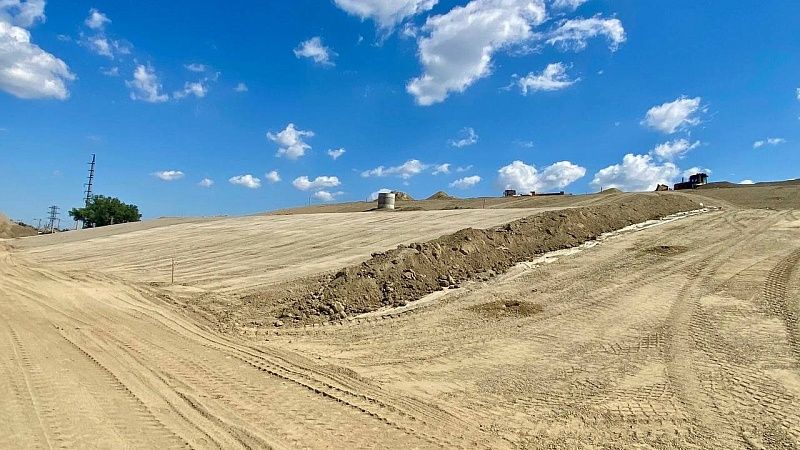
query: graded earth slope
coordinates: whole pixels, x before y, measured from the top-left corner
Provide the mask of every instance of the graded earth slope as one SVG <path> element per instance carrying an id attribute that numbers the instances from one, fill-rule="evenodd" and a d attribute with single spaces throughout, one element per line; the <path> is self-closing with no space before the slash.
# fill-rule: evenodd
<path id="1" fill-rule="evenodd" d="M 537 213 L 523 210 L 370 213 L 213 219 L 159 226 L 131 223 L 129 232 L 90 230 L 68 236 L 34 237 L 0 243 L 0 448 L 186 448 L 797 448 L 800 442 L 800 328 L 800 204 L 786 210 L 746 209 L 726 203 L 724 208 L 613 237 L 577 253 L 514 267 L 504 275 L 439 292 L 412 309 L 392 308 L 333 325 L 281 329 L 233 322 L 223 334 L 193 313 L 213 294 L 221 312 L 246 298 L 234 294 L 280 280 L 333 270 L 400 243 L 425 241 L 467 226 L 487 228 Z M 166 284 L 168 262 L 154 272 L 148 265 L 177 254 L 176 285 Z M 707 200 L 694 194 L 663 194 Z M 299 236 L 300 223 L 310 232 Z"/>

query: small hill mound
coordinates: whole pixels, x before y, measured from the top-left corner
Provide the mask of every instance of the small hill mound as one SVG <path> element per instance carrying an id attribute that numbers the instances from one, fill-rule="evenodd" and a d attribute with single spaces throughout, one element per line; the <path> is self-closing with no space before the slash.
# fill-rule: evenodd
<path id="1" fill-rule="evenodd" d="M 413 201 L 414 199 L 408 194 L 404 192 L 400 191 L 395 191 L 395 200 L 400 201 Z"/>
<path id="2" fill-rule="evenodd" d="M 27 225 L 12 222 L 8 218 L 1 214 L 0 215 L 0 239 L 5 239 L 37 235 L 38 233 L 36 229 Z"/>
<path id="3" fill-rule="evenodd" d="M 614 194 L 621 193 L 624 192 L 619 189 L 615 188 L 610 188 L 602 191 L 600 192 L 603 194 Z"/>
<path id="4" fill-rule="evenodd" d="M 443 191 L 439 191 L 427 198 L 427 200 L 452 200 L 457 198 L 455 197 L 454 197 Z"/>

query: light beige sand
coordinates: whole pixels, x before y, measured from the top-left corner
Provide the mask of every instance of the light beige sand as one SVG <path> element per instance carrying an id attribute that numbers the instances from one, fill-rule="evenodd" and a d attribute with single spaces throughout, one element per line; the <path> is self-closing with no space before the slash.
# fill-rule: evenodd
<path id="1" fill-rule="evenodd" d="M 129 224 L 19 240 L 14 244 L 25 249 L 25 254 L 40 263 L 65 270 L 113 274 L 128 281 L 162 283 L 171 281 L 172 259 L 176 264 L 175 279 L 179 285 L 217 293 L 244 292 L 255 287 L 340 267 L 368 257 L 372 253 L 404 243 L 423 241 L 470 226 L 483 227 L 497 225 L 547 209 L 466 210 L 356 213 L 344 214 L 308 214 L 284 216 L 257 216 L 211 219 L 196 221 L 169 219 Z"/>
<path id="2" fill-rule="evenodd" d="M 797 448 L 800 437 L 800 269 L 800 212 L 729 208 L 691 217 L 616 238 L 550 264 L 469 286 L 405 313 L 340 325 L 299 329 L 252 329 L 243 324 L 237 333 L 217 334 L 193 313 L 187 300 L 211 293 L 234 296 L 240 290 L 365 259 L 372 251 L 427 238 L 466 226 L 487 226 L 532 213 L 524 210 L 419 212 L 382 215 L 364 213 L 217 219 L 137 230 L 135 223 L 123 234 L 108 229 L 0 243 L 0 448 L 39 447 L 356 448 Z M 522 301 L 541 306 L 529 315 L 483 313 L 498 302 Z M 178 260 L 177 287 L 163 286 L 172 256 Z"/>

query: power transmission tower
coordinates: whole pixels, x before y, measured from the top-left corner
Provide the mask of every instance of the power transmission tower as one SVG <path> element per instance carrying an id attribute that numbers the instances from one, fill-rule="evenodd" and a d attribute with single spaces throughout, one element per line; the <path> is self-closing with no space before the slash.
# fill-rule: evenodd
<path id="1" fill-rule="evenodd" d="M 50 233 L 55 232 L 57 220 L 60 224 L 59 211 L 59 207 L 54 205 L 49 207 L 48 212 L 48 220 L 47 231 Z"/>
<path id="2" fill-rule="evenodd" d="M 85 206 L 88 206 L 93 194 L 92 190 L 94 181 L 95 171 L 95 161 L 96 159 L 95 154 L 92 154 L 92 159 L 89 165 L 88 181 L 85 185 Z"/>
<path id="3" fill-rule="evenodd" d="M 85 194 L 84 200 L 85 204 L 85 207 L 88 207 L 92 199 L 93 195 L 92 188 L 93 188 L 95 172 L 95 167 L 96 155 L 92 153 L 92 158 L 89 164 L 89 170 L 87 183 L 84 184 L 85 188 L 84 194 Z M 86 228 L 87 224 L 83 221 L 81 228 Z"/>

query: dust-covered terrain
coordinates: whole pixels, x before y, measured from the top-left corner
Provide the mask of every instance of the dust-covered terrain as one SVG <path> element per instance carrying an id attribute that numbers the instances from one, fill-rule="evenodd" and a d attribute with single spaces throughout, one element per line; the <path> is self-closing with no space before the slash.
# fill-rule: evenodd
<path id="1" fill-rule="evenodd" d="M 475 200 L 472 208 L 425 211 L 301 213 L 230 218 L 173 219 L 0 241 L 0 447 L 270 448 L 798 448 L 800 439 L 800 205 L 792 186 L 759 186 L 680 193 L 511 198 L 504 207 Z M 315 305 L 317 315 L 280 316 L 301 304 Z M 348 283 L 364 284 L 364 304 L 343 295 L 356 289 Z M 782 199 L 759 208 L 770 196 Z"/>
<path id="2" fill-rule="evenodd" d="M 9 220 L 6 216 L 0 213 L 0 239 L 7 239 L 20 237 L 33 236 L 39 234 L 35 228 Z"/>

